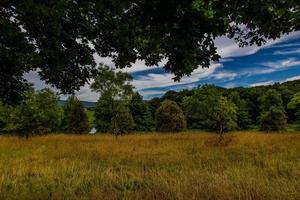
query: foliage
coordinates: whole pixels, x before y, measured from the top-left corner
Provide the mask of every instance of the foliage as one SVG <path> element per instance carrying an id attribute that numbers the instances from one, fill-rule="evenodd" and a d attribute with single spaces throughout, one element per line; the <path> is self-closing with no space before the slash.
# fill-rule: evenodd
<path id="1" fill-rule="evenodd" d="M 230 101 L 225 97 L 221 97 L 221 98 L 216 100 L 214 104 L 208 106 L 212 106 L 212 110 L 208 114 L 208 124 L 216 130 L 217 130 L 220 135 L 222 135 L 224 131 L 233 130 L 237 128 L 237 121 L 236 106 Z"/>
<path id="2" fill-rule="evenodd" d="M 115 72 L 108 67 L 104 66 L 99 69 L 98 73 L 94 81 L 91 86 L 92 90 L 99 93 L 100 97 L 96 105 L 95 112 L 95 123 L 98 131 L 103 132 L 111 132 L 115 134 L 125 133 L 131 130 L 133 125 L 132 120 L 132 116 L 128 107 L 128 105 L 132 97 L 133 91 L 133 87 L 129 82 L 133 79 L 129 74 L 121 72 Z M 123 123 L 127 124 L 128 127 L 124 126 Z M 126 122 L 121 121 L 125 120 Z"/>
<path id="3" fill-rule="evenodd" d="M 101 66 L 98 70 L 94 81 L 91 86 L 92 90 L 100 94 L 100 95 L 104 95 L 104 94 L 108 96 L 113 100 L 127 100 L 131 97 L 132 93 L 133 86 L 130 83 L 131 80 L 132 82 L 132 78 L 128 73 L 124 73 L 120 71 L 116 72 L 108 67 L 109 66 Z"/>
<path id="4" fill-rule="evenodd" d="M 259 117 L 260 125 L 260 129 L 266 131 L 281 131 L 285 129 L 286 125 L 286 118 L 285 113 L 283 109 L 279 107 L 271 106 L 268 111 L 262 111 Z"/>
<path id="5" fill-rule="evenodd" d="M 197 128 L 214 130 L 221 134 L 225 131 L 232 130 L 237 128 L 237 115 L 236 106 L 229 100 L 223 96 L 223 89 L 210 85 L 204 85 L 196 90 L 194 95 L 190 97 L 184 98 L 183 104 L 187 118 L 189 128 Z"/>
<path id="6" fill-rule="evenodd" d="M 201 103 L 196 96 L 198 95 L 196 94 L 193 96 L 184 98 L 183 104 L 184 110 L 185 115 L 187 120 L 187 127 L 190 129 L 203 129 L 205 128 L 205 124 L 203 123 L 205 119 L 203 117 L 204 109 L 205 109 Z"/>
<path id="7" fill-rule="evenodd" d="M 181 131 L 186 128 L 186 123 L 185 118 L 183 112 L 180 108 L 174 101 L 166 100 L 161 103 L 161 105 L 158 109 L 157 108 L 155 120 L 156 118 L 156 130 L 160 132 L 177 132 Z"/>
<path id="8" fill-rule="evenodd" d="M 300 122 L 300 92 L 298 92 L 295 94 L 294 95 L 291 100 L 287 105 L 287 106 L 289 109 L 294 111 L 295 115 L 295 117 L 298 123 Z"/>
<path id="9" fill-rule="evenodd" d="M 228 98 L 235 104 L 237 111 L 236 109 L 237 121 L 237 125 L 239 129 L 244 130 L 249 129 L 249 128 L 252 123 L 252 121 L 249 112 L 249 108 L 247 104 L 246 100 L 242 99 L 241 98 L 239 93 L 235 91 L 234 92 L 230 92 L 228 95 Z"/>
<path id="10" fill-rule="evenodd" d="M 272 131 L 279 131 L 284 129 L 286 125 L 286 117 L 284 109 L 282 103 L 281 95 L 275 90 L 269 90 L 259 99 L 261 103 L 260 105 L 261 111 L 261 113 L 259 117 L 260 126 L 261 130 Z"/>
<path id="11" fill-rule="evenodd" d="M 114 107 L 115 101 L 111 101 L 111 97 L 103 93 L 97 102 L 95 108 L 94 119 L 95 117 L 95 123 L 97 131 L 102 132 L 109 132 L 113 129 L 111 127 L 112 125 L 112 120 L 115 113 L 115 105 Z"/>
<path id="12" fill-rule="evenodd" d="M 57 130 L 60 124 L 61 112 L 58 106 L 58 99 L 57 95 L 48 89 L 43 89 L 45 90 L 37 91 L 31 90 L 25 94 L 24 101 L 19 105 L 15 107 L 7 107 L 8 115 L 6 119 L 6 126 L 5 130 L 10 132 L 14 132 L 22 136 L 28 137 L 35 134 L 45 134 Z"/>
<path id="13" fill-rule="evenodd" d="M 288 104 L 288 108 L 291 109 L 295 109 L 300 106 L 300 92 L 297 92 L 293 97 L 289 103 Z"/>
<path id="14" fill-rule="evenodd" d="M 79 101 L 76 96 L 73 95 L 68 98 L 63 107 L 63 115 L 62 126 L 64 130 L 70 133 L 74 133 L 78 134 L 87 133 L 89 130 L 89 123 L 87 114 L 82 102 Z"/>
<path id="15" fill-rule="evenodd" d="M 99 98 L 99 99 L 96 105 L 95 110 L 95 121 L 96 129 L 100 132 L 110 132 L 116 135 L 127 133 L 133 130 L 134 128 L 134 120 L 132 115 L 127 105 L 121 100 L 114 100 L 112 101 L 110 96 L 105 93 Z"/>
<path id="16" fill-rule="evenodd" d="M 134 128 L 135 127 L 135 123 L 131 113 L 127 106 L 124 106 L 124 104 L 120 104 L 116 113 L 111 120 L 112 125 L 111 130 L 115 135 L 118 135 L 127 133 L 131 132 Z"/>
<path id="17" fill-rule="evenodd" d="M 130 112 L 131 112 L 135 123 L 135 127 L 134 130 L 137 131 L 149 131 L 151 130 L 153 125 L 150 110 L 149 112 L 148 104 L 144 102 L 142 96 L 137 92 L 135 92 L 132 97 L 131 102 L 130 100 L 129 106 Z"/>
<path id="18" fill-rule="evenodd" d="M 0 62 L 1 71 L 0 78 L 0 97 L 9 102 L 15 101 L 14 97 L 23 91 L 24 84 L 23 73 L 32 70 L 37 70 L 42 79 L 58 88 L 64 93 L 70 93 L 87 83 L 94 74 L 96 63 L 93 55 L 96 53 L 103 57 L 110 57 L 118 68 L 129 67 L 138 60 L 144 60 L 147 66 L 157 66 L 164 59 L 168 60 L 163 69 L 174 74 L 174 80 L 179 81 L 182 76 L 190 74 L 199 67 L 209 67 L 212 61 L 218 61 L 218 56 L 214 38 L 226 35 L 230 38 L 234 38 L 241 46 L 250 45 L 262 45 L 268 39 L 275 39 L 280 37 L 284 34 L 299 30 L 299 2 L 295 0 L 287 0 L 265 1 L 261 0 L 249 1 L 226 0 L 222 1 L 210 0 L 193 0 L 183 1 L 179 0 L 151 1 L 142 0 L 138 1 L 127 0 L 99 1 L 81 1 L 77 0 L 69 1 L 11 1 L 5 0 L 0 2 L 0 30 L 0 45 L 1 49 Z"/>
<path id="19" fill-rule="evenodd" d="M 0 132 L 3 132 L 8 130 L 8 127 L 11 123 L 12 119 L 11 117 L 13 108 L 11 106 L 7 105 L 3 105 L 3 104 L 0 100 Z"/>
<path id="20" fill-rule="evenodd" d="M 148 106 L 151 114 L 152 119 L 156 118 L 155 117 L 156 110 L 159 108 L 162 101 L 163 100 L 157 97 L 154 98 L 150 99 L 152 100 L 147 101 Z"/>

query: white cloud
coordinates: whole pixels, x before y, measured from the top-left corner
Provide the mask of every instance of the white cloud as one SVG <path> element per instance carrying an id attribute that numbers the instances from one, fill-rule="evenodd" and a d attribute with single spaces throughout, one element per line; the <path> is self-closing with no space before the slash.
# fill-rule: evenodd
<path id="1" fill-rule="evenodd" d="M 186 76 L 182 78 L 180 82 L 174 82 L 173 78 L 174 76 L 175 75 L 166 73 L 162 74 L 155 74 L 151 73 L 145 76 L 140 76 L 138 80 L 133 80 L 133 85 L 139 90 L 150 88 L 172 86 L 185 84 L 190 83 L 197 82 L 202 79 L 206 78 L 210 75 L 214 73 L 216 69 L 222 67 L 222 64 L 218 63 L 216 64 L 212 64 L 210 68 L 199 68 L 194 71 L 191 76 Z"/>
<path id="2" fill-rule="evenodd" d="M 300 32 L 293 32 L 295 33 L 291 33 L 288 35 L 284 35 L 280 38 L 275 40 L 268 40 L 266 44 L 261 46 L 256 46 L 256 45 L 240 48 L 238 44 L 232 39 L 229 39 L 229 38 L 225 36 L 219 37 L 215 39 L 215 43 L 217 48 L 217 51 L 221 57 L 221 62 L 223 61 L 224 62 L 228 61 L 230 57 L 236 57 L 255 54 L 257 52 L 261 49 L 263 48 L 267 48 L 281 42 L 283 42 L 290 39 L 300 37 Z M 134 63 L 132 63 L 132 67 L 130 68 L 121 69 L 122 71 L 130 73 L 132 72 L 143 71 L 149 69 L 153 67 L 161 67 L 165 65 L 167 61 L 167 59 L 163 59 L 158 65 L 159 66 L 146 66 L 144 61 L 138 60 Z M 107 57 L 101 57 L 97 55 L 94 56 L 94 57 L 97 63 L 103 63 L 109 66 L 114 68 L 115 66 L 111 58 Z"/>
<path id="3" fill-rule="evenodd" d="M 300 60 L 298 60 L 295 58 L 286 58 L 288 59 L 278 60 L 280 61 L 276 61 L 272 62 L 274 61 L 269 62 L 261 63 L 261 65 L 266 66 L 272 68 L 278 69 L 291 67 L 300 65 Z"/>
<path id="4" fill-rule="evenodd" d="M 296 43 L 298 42 L 294 43 L 284 44 L 275 44 L 273 47 L 279 48 L 292 47 L 300 46 L 300 43 Z"/>
<path id="5" fill-rule="evenodd" d="M 238 75 L 237 73 L 225 71 L 220 71 L 222 72 L 217 72 L 217 73 L 212 75 L 213 78 L 216 79 L 225 79 L 229 80 L 227 79 L 231 80 L 238 76 Z"/>
<path id="6" fill-rule="evenodd" d="M 162 95 L 166 92 L 168 91 L 158 90 L 160 91 L 156 90 L 148 90 L 146 91 L 140 91 L 139 93 L 144 96 L 149 96 L 153 95 L 157 96 Z"/>
<path id="7" fill-rule="evenodd" d="M 273 55 L 284 55 L 295 54 L 299 54 L 300 52 L 300 47 L 299 49 L 287 50 L 279 50 L 274 52 Z"/>
<path id="8" fill-rule="evenodd" d="M 276 44 L 295 38 L 299 38 L 300 37 L 300 33 L 299 31 L 297 32 L 291 33 L 288 35 L 284 34 L 281 38 L 274 40 L 268 40 L 266 44 L 261 46 L 254 45 L 241 48 L 238 45 L 234 40 L 230 39 L 229 40 L 226 36 L 220 37 L 215 40 L 217 48 L 218 53 L 220 54 L 222 58 L 235 57 L 241 56 L 250 55 L 254 54 L 263 48 L 268 48 Z"/>
<path id="9" fill-rule="evenodd" d="M 250 76 L 256 75 L 269 74 L 274 72 L 277 71 L 276 69 L 272 68 L 253 68 L 253 70 L 252 68 L 250 72 L 249 69 L 246 71 L 244 71 L 240 72 L 240 75 L 245 75 L 249 77 Z"/>
<path id="10" fill-rule="evenodd" d="M 228 83 L 223 86 L 226 88 L 233 88 L 237 86 L 236 83 L 235 83 L 231 82 L 233 83 Z"/>
<path id="11" fill-rule="evenodd" d="M 28 72 L 24 74 L 24 78 L 34 85 L 35 88 L 39 90 L 44 88 L 49 87 L 45 82 L 40 79 L 40 76 L 39 76 L 37 71 L 32 71 Z"/>
<path id="12" fill-rule="evenodd" d="M 24 78 L 34 85 L 34 88 L 38 90 L 40 90 L 44 88 L 49 88 L 54 91 L 56 92 L 60 92 L 56 88 L 52 87 L 51 86 L 46 84 L 44 81 L 40 80 L 40 78 L 37 71 L 31 71 L 25 74 L 24 73 Z M 81 89 L 79 91 L 75 92 L 75 94 L 80 100 L 85 101 L 97 101 L 99 97 L 100 96 L 96 93 L 91 91 L 89 84 L 85 84 L 85 86 L 81 87 Z M 63 100 L 67 99 L 70 96 L 68 95 L 60 95 L 60 98 Z"/>
<path id="13" fill-rule="evenodd" d="M 100 95 L 98 93 L 92 92 L 91 88 L 90 90 L 90 86 L 89 84 L 85 84 L 85 86 L 81 87 L 81 89 L 79 91 L 75 92 L 76 97 L 82 101 L 90 101 L 95 102 L 99 99 Z M 68 95 L 62 95 L 61 98 L 63 100 L 67 99 L 68 97 Z"/>
<path id="14" fill-rule="evenodd" d="M 294 76 L 286 79 L 280 82 L 285 82 L 299 80 L 300 79 L 300 75 L 296 76 Z"/>
<path id="15" fill-rule="evenodd" d="M 274 81 L 264 81 L 266 82 L 261 82 L 250 84 L 250 87 L 254 87 L 261 86 L 271 85 L 274 84 Z"/>

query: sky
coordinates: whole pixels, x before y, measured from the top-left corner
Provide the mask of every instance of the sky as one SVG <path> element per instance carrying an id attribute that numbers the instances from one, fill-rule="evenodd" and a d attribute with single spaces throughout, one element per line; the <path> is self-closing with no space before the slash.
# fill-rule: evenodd
<path id="1" fill-rule="evenodd" d="M 158 66 L 147 67 L 142 61 L 138 61 L 130 68 L 120 70 L 131 74 L 133 78 L 132 83 L 137 91 L 146 99 L 150 99 L 154 97 L 159 97 L 169 90 L 179 91 L 185 89 L 191 89 L 200 85 L 207 84 L 214 84 L 222 87 L 229 88 L 242 86 L 243 87 L 250 87 L 273 84 L 276 82 L 283 82 L 300 79 L 300 32 L 296 32 L 288 35 L 283 35 L 280 39 L 268 41 L 265 45 L 259 47 L 255 46 L 240 48 L 234 41 L 224 37 L 217 38 L 215 42 L 218 49 L 218 53 L 222 56 L 219 63 L 211 63 L 210 67 L 204 69 L 200 67 L 193 72 L 191 76 L 182 78 L 180 82 L 173 82 L 173 74 L 166 73 L 162 67 L 167 60 L 162 61 Z M 99 95 L 91 91 L 87 83 L 76 94 L 79 99 L 83 101 L 88 101 L 95 102 L 99 97 Z M 36 89 L 40 89 L 48 87 L 44 82 L 40 80 L 36 72 L 30 72 L 24 76 L 28 81 L 33 83 Z M 97 63 L 103 63 L 113 68 L 114 65 L 110 58 L 102 58 L 95 55 L 95 59 Z M 64 100 L 68 96 L 60 96 Z"/>

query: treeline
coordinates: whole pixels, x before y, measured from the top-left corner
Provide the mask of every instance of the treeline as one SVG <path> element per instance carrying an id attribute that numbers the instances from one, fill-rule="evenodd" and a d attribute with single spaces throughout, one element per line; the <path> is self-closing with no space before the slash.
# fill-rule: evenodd
<path id="1" fill-rule="evenodd" d="M 160 105 L 162 101 L 169 100 L 174 101 L 183 110 L 187 124 L 187 128 L 192 129 L 213 130 L 219 132 L 234 130 L 258 129 L 266 131 L 281 131 L 286 129 L 288 124 L 292 124 L 297 126 L 300 122 L 300 80 L 283 83 L 277 83 L 273 85 L 248 88 L 239 87 L 239 88 L 226 89 L 212 85 L 206 85 L 200 86 L 191 90 L 184 90 L 179 92 L 173 91 L 169 91 L 160 98 L 154 98 L 148 102 L 148 104 L 153 117 L 157 109 Z"/>
<path id="2" fill-rule="evenodd" d="M 59 132 L 83 134 L 88 132 L 93 128 L 102 133 L 125 134 L 131 132 L 155 131 L 164 132 L 177 132 L 187 129 L 198 129 L 218 132 L 221 136 L 225 131 L 256 129 L 267 131 L 281 131 L 286 129 L 289 124 L 300 124 L 300 80 L 267 86 L 248 88 L 239 88 L 227 89 L 211 85 L 205 85 L 189 90 L 184 90 L 179 92 L 169 91 L 160 98 L 154 98 L 146 102 L 138 92 L 134 92 L 134 88 L 131 84 L 132 77 L 125 73 L 113 71 L 103 65 L 99 70 L 91 86 L 92 90 L 101 95 L 94 108 L 94 123 L 89 122 L 86 109 L 80 101 L 74 96 L 70 96 L 64 105 L 60 106 L 58 102 L 59 98 L 57 94 L 48 89 L 37 91 L 30 89 L 24 93 L 22 103 L 17 105 L 4 105 L 0 103 L 0 133 L 16 134 L 27 137 L 38 134 L 45 134 L 53 132 Z"/>
<path id="3" fill-rule="evenodd" d="M 0 102 L 0 133 L 15 134 L 21 136 L 28 137 L 32 135 L 40 135 L 60 131 L 74 133 L 87 133 L 90 127 L 85 109 L 82 103 L 74 96 L 69 97 L 63 107 L 60 106 L 58 101 L 59 99 L 58 95 L 49 89 L 44 89 L 40 91 L 31 90 L 24 92 L 22 104 L 16 105 L 4 105 Z"/>

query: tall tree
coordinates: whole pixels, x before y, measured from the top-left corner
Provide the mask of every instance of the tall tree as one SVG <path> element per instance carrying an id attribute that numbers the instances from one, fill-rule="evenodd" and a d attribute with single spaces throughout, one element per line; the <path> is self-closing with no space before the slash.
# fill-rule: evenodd
<path id="1" fill-rule="evenodd" d="M 83 105 L 82 102 L 79 101 L 76 96 L 73 95 L 68 98 L 63 107 L 63 116 L 62 125 L 63 129 L 70 133 L 80 134 L 87 133 L 89 130 L 89 123 L 87 114 Z"/>
<path id="2" fill-rule="evenodd" d="M 103 57 L 111 57 L 116 66 L 120 68 L 129 67 L 137 60 L 144 60 L 147 66 L 157 66 L 162 59 L 167 59 L 164 70 L 174 73 L 176 82 L 184 75 L 189 75 L 198 67 L 209 67 L 211 61 L 218 61 L 218 56 L 214 38 L 225 35 L 236 40 L 241 46 L 257 44 L 261 45 L 268 39 L 278 38 L 283 34 L 299 30 L 299 0 L 280 0 L 270 1 L 258 0 L 248 1 L 226 0 L 222 1 L 210 0 L 166 0 L 162 1 L 158 0 L 149 1 L 145 0 L 83 1 L 76 0 L 70 1 L 32 1 L 15 1 L 1 0 L 0 5 L 0 65 L 1 69 L 0 78 L 0 97 L 8 102 L 15 101 L 14 97 L 22 92 L 25 81 L 22 75 L 30 70 L 37 70 L 42 79 L 60 89 L 64 93 L 70 93 L 82 86 L 88 81 L 94 73 L 96 64 L 93 57 L 94 52 Z"/>
<path id="3" fill-rule="evenodd" d="M 286 125 L 286 117 L 284 107 L 283 107 L 281 95 L 276 90 L 270 89 L 263 96 L 259 98 L 261 111 L 259 118 L 260 126 L 261 130 L 270 131 L 280 131 L 284 129 Z"/>
<path id="4" fill-rule="evenodd" d="M 150 131 L 152 128 L 154 124 L 153 123 L 153 119 L 151 118 L 151 114 L 149 110 L 148 105 L 147 103 L 143 101 L 143 97 L 137 92 L 135 92 L 132 97 L 131 102 L 130 100 L 129 107 L 131 112 L 135 123 L 135 128 L 133 128 L 137 131 Z"/>
<path id="5" fill-rule="evenodd" d="M 94 81 L 91 86 L 92 90 L 99 93 L 100 97 L 96 105 L 95 112 L 95 122 L 98 130 L 105 132 L 111 132 L 115 134 L 125 133 L 131 130 L 134 124 L 130 122 L 132 122 L 132 116 L 128 107 L 130 101 L 132 97 L 133 91 L 133 87 L 129 82 L 133 79 L 129 74 L 121 72 L 115 72 L 106 66 L 102 66 L 99 70 L 97 75 Z M 120 124 L 125 120 L 128 125 L 127 127 Z"/>

